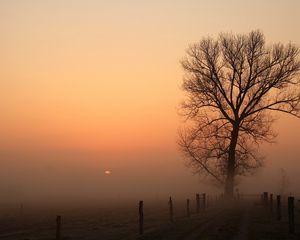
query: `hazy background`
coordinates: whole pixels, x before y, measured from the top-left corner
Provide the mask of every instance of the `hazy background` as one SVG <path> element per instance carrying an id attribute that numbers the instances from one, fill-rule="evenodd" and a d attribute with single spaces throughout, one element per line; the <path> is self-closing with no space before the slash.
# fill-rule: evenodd
<path id="1" fill-rule="evenodd" d="M 208 35 L 215 37 L 221 32 L 245 33 L 258 28 L 265 33 L 267 42 L 300 43 L 300 4 L 299 0 L 281 1 L 246 1 L 154 0 L 148 1 L 84 0 L 1 0 L 0 5 L 0 161 L 0 202 L 91 200 L 126 198 L 136 199 L 181 196 L 209 190 L 206 184 L 186 168 L 176 145 L 177 129 L 182 123 L 177 113 L 178 105 L 184 96 L 180 88 L 183 73 L 179 63 L 188 45 Z M 265 190 L 278 191 L 280 179 L 279 169 L 284 168 L 290 179 L 289 191 L 297 192 L 296 187 L 300 180 L 299 170 L 300 166 L 300 121 L 291 117 L 281 116 L 275 126 L 279 134 L 276 145 L 263 147 L 267 158 L 265 169 L 260 170 L 254 178 L 244 180 L 240 186 L 241 191 L 255 192 Z M 112 170 L 112 175 L 105 175 L 104 170 Z"/>

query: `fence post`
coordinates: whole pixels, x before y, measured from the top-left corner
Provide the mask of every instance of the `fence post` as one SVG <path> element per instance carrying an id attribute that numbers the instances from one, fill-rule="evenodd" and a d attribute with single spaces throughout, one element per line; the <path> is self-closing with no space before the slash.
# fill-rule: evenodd
<path id="1" fill-rule="evenodd" d="M 198 192 L 196 195 L 196 212 L 199 213 L 200 207 L 200 196 Z"/>
<path id="2" fill-rule="evenodd" d="M 169 210 L 170 218 L 170 222 L 173 222 L 174 218 L 173 220 L 173 202 L 170 196 L 169 198 Z"/>
<path id="3" fill-rule="evenodd" d="M 277 220 L 280 221 L 281 219 L 281 196 L 279 195 L 277 195 Z"/>
<path id="4" fill-rule="evenodd" d="M 144 218 L 143 205 L 143 201 L 139 201 L 139 234 L 142 235 L 144 231 Z"/>
<path id="5" fill-rule="evenodd" d="M 186 204 L 187 210 L 187 216 L 189 219 L 190 215 L 190 201 L 191 200 L 187 199 L 187 206 Z"/>
<path id="6" fill-rule="evenodd" d="M 264 206 L 267 207 L 268 205 L 268 192 L 264 192 L 263 195 L 264 202 Z"/>
<path id="7" fill-rule="evenodd" d="M 294 197 L 288 197 L 288 209 L 289 225 L 289 231 L 290 233 L 294 233 L 295 229 L 294 216 Z"/>
<path id="8" fill-rule="evenodd" d="M 61 216 L 57 216 L 56 219 L 56 240 L 60 240 L 61 238 Z"/>

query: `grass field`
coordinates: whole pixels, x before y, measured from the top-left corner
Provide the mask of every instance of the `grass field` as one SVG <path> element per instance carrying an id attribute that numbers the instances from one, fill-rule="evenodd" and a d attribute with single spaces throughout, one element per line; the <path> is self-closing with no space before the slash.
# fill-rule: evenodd
<path id="1" fill-rule="evenodd" d="M 282 219 L 278 222 L 276 213 L 275 202 L 273 211 L 268 207 L 263 206 L 257 199 L 253 200 L 240 200 L 226 206 L 219 201 L 209 205 L 207 209 L 196 213 L 194 204 L 191 201 L 191 215 L 189 219 L 186 215 L 185 201 L 174 201 L 174 223 L 169 222 L 168 203 L 163 201 L 159 201 L 150 203 L 145 202 L 144 213 L 144 228 L 145 230 L 143 235 L 138 235 L 138 210 L 137 203 L 130 204 L 116 205 L 112 204 L 108 207 L 103 207 L 87 206 L 78 208 L 74 207 L 58 207 L 36 208 L 32 207 L 28 208 L 24 207 L 23 212 L 19 209 L 5 209 L 1 210 L 0 229 L 0 239 L 15 240 L 19 239 L 42 240 L 46 240 L 55 239 L 55 234 L 56 224 L 55 219 L 57 214 L 62 216 L 62 239 L 86 240 L 91 239 L 117 240 L 120 239 L 128 240 L 133 239 L 148 240 L 152 239 L 163 240 L 228 239 L 300 239 L 300 218 L 299 203 L 296 201 L 295 212 L 295 234 L 290 234 L 288 230 L 288 220 L 287 207 L 284 200 L 282 208 Z"/>

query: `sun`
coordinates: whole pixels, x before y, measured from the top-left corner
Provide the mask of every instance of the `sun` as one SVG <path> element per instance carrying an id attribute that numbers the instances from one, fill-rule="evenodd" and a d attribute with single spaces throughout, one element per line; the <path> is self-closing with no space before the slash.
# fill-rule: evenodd
<path id="1" fill-rule="evenodd" d="M 106 170 L 105 172 L 104 170 L 105 175 L 111 175 L 112 172 L 110 170 Z"/>

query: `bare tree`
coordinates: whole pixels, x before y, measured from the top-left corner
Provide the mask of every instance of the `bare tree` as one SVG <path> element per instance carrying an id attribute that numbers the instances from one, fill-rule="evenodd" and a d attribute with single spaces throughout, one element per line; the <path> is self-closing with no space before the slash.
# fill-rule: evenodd
<path id="1" fill-rule="evenodd" d="M 267 46 L 263 34 L 259 31 L 253 31 L 248 34 L 239 35 L 227 34 L 220 34 L 217 39 L 205 38 L 188 48 L 185 57 L 182 61 L 182 66 L 185 72 L 185 76 L 183 80 L 183 89 L 186 94 L 186 99 L 182 105 L 183 114 L 190 120 L 187 127 L 180 132 L 179 143 L 182 151 L 188 159 L 188 164 L 198 172 L 207 174 L 217 182 L 225 187 L 225 194 L 232 197 L 236 176 L 249 174 L 262 165 L 263 159 L 259 152 L 259 145 L 263 142 L 273 142 L 275 135 L 271 127 L 274 120 L 271 113 L 273 111 L 282 112 L 299 117 L 300 97 L 300 80 L 297 75 L 300 69 L 299 48 L 292 44 L 284 45 L 280 43 Z"/>

